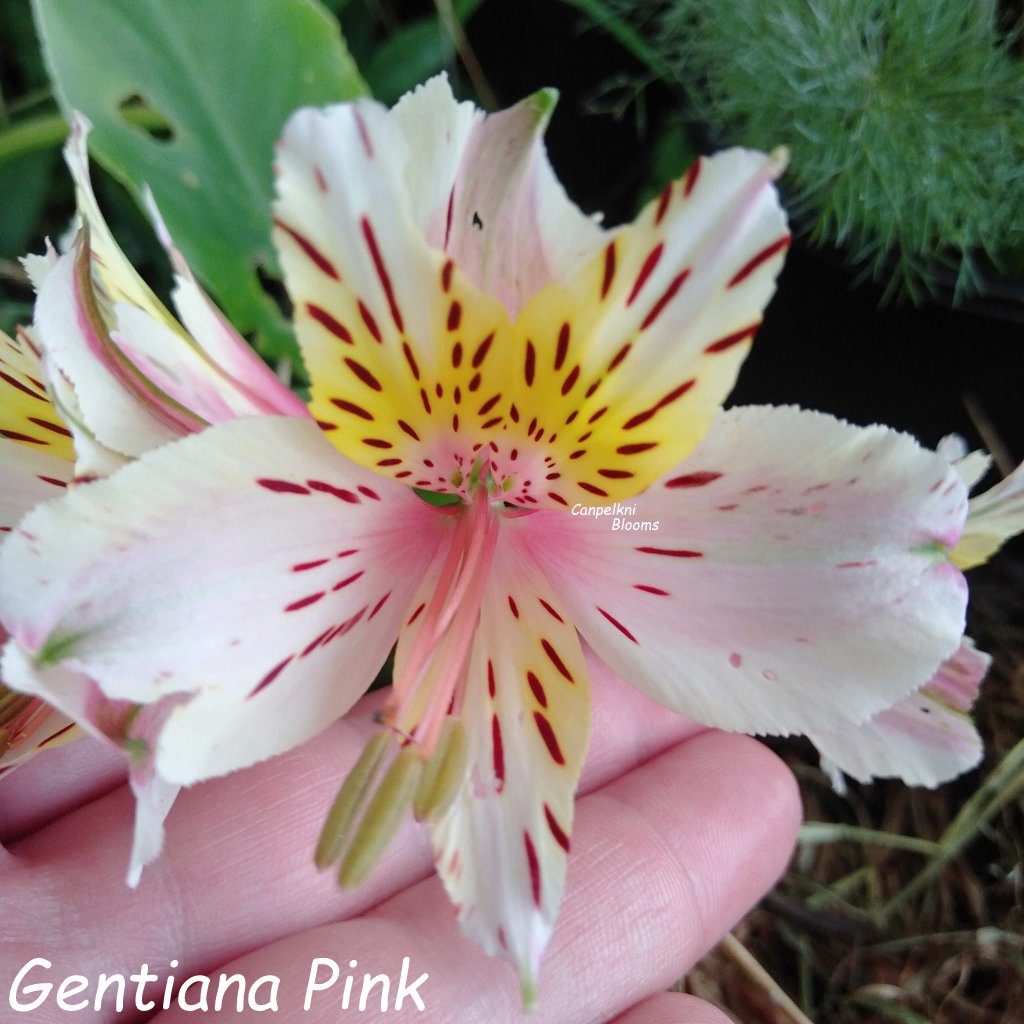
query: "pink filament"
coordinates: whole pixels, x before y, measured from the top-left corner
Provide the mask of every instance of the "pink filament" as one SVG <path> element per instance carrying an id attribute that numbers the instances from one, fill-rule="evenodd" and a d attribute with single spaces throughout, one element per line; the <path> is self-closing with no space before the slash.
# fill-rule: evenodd
<path id="1" fill-rule="evenodd" d="M 397 723 L 423 685 L 429 685 L 431 690 L 424 713 L 411 730 L 411 735 L 429 757 L 435 746 L 450 705 L 464 679 L 497 541 L 498 521 L 486 494 L 480 494 L 460 516 L 437 583 L 417 635 L 395 681 L 392 707 L 387 716 L 389 721 Z"/>

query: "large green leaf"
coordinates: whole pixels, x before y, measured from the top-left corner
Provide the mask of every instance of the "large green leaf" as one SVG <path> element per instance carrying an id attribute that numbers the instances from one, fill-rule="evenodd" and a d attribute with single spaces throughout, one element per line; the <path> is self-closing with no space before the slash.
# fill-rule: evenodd
<path id="1" fill-rule="evenodd" d="M 265 355 L 292 354 L 294 344 L 277 307 L 261 286 L 256 268 L 276 273 L 270 243 L 273 146 L 288 115 L 299 106 L 349 99 L 366 91 L 332 16 L 313 0 L 89 0 L 85 5 L 64 0 L 33 0 L 41 39 L 62 109 L 83 111 L 96 125 L 89 144 L 97 159 L 136 194 L 148 183 L 177 243 L 242 332 L 258 331 Z"/>

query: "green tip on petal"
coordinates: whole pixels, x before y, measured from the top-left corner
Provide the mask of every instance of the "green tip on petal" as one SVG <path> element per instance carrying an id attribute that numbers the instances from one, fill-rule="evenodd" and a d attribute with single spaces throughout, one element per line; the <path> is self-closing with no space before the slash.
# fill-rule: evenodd
<path id="1" fill-rule="evenodd" d="M 536 983 L 535 979 L 531 976 L 525 974 L 521 976 L 521 993 L 523 1008 L 527 1011 L 532 1011 L 536 1009 L 537 1005 L 537 998 Z"/>
<path id="2" fill-rule="evenodd" d="M 545 127 L 558 103 L 560 94 L 556 88 L 547 87 L 539 90 L 529 97 L 528 101 L 532 103 L 539 123 Z"/>
<path id="3" fill-rule="evenodd" d="M 35 655 L 35 661 L 38 666 L 43 667 L 54 665 L 59 663 L 68 657 L 77 643 L 88 635 L 85 631 L 68 634 L 51 633 Z"/>
<path id="4" fill-rule="evenodd" d="M 140 766 L 144 764 L 150 755 L 150 746 L 146 741 L 136 738 L 127 737 L 121 741 L 121 746 L 135 765 Z"/>
<path id="5" fill-rule="evenodd" d="M 919 545 L 911 549 L 911 554 L 926 556 L 930 556 L 934 562 L 940 562 L 946 560 L 950 553 L 950 549 L 940 541 L 934 540 Z"/>

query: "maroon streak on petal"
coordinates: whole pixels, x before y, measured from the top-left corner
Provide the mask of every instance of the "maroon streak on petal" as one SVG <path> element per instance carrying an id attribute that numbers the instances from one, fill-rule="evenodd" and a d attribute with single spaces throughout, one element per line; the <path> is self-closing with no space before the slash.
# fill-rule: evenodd
<path id="1" fill-rule="evenodd" d="M 570 849 L 570 839 L 558 822 L 547 803 L 545 803 L 544 808 L 546 820 L 553 837 L 558 844 L 567 854 Z"/>
<path id="2" fill-rule="evenodd" d="M 332 316 L 329 312 L 314 304 L 307 302 L 304 307 L 311 318 L 324 327 L 343 342 L 350 345 L 354 344 L 352 336 L 345 326 Z"/>
<path id="3" fill-rule="evenodd" d="M 610 623 L 625 636 L 635 644 L 639 643 L 634 635 L 625 626 L 609 613 L 598 606 L 597 609 L 601 614 Z"/>
<path id="4" fill-rule="evenodd" d="M 704 354 L 716 354 L 725 351 L 755 335 L 760 323 L 756 323 L 722 337 L 707 346 L 704 350 Z"/>
<path id="5" fill-rule="evenodd" d="M 361 220 L 361 229 L 387 300 L 392 321 L 399 332 L 404 332 L 403 320 L 397 302 L 390 276 L 378 247 L 374 232 L 368 218 L 364 216 Z"/>
<path id="6" fill-rule="evenodd" d="M 310 480 L 306 482 L 310 489 L 317 492 L 329 494 L 341 500 L 351 504 L 358 504 L 360 501 L 359 497 L 353 492 L 343 488 L 339 488 L 325 481 Z"/>
<path id="7" fill-rule="evenodd" d="M 690 269 L 685 269 L 675 277 L 651 309 L 640 326 L 641 331 L 646 330 L 654 323 L 677 293 L 690 274 Z"/>
<path id="8" fill-rule="evenodd" d="M 293 659 L 295 655 L 290 655 L 268 672 L 250 693 L 247 699 L 252 698 L 277 678 Z"/>
<path id="9" fill-rule="evenodd" d="M 574 678 L 567 668 L 555 649 L 548 640 L 542 638 L 541 644 L 550 661 L 562 676 L 569 682 L 575 682 Z"/>
<path id="10" fill-rule="evenodd" d="M 786 234 L 762 250 L 747 262 L 734 276 L 727 284 L 727 288 L 733 288 L 751 275 L 757 268 L 773 256 L 788 247 L 792 236 Z"/>
<path id="11" fill-rule="evenodd" d="M 328 563 L 329 559 L 326 558 L 297 564 L 292 566 L 292 572 L 299 572 L 308 571 Z"/>
<path id="12" fill-rule="evenodd" d="M 69 438 L 73 437 L 71 432 L 63 426 L 45 419 L 34 417 L 28 417 L 28 420 L 34 424 L 59 435 Z"/>
<path id="13" fill-rule="evenodd" d="M 340 276 L 331 262 L 302 234 L 279 219 L 274 217 L 273 223 L 295 241 L 310 260 L 325 274 L 335 280 L 340 281 Z"/>
<path id="14" fill-rule="evenodd" d="M 331 403 L 340 409 L 367 421 L 373 421 L 374 417 L 369 411 L 345 399 L 335 397 L 330 399 Z"/>
<path id="15" fill-rule="evenodd" d="M 15 388 L 45 404 L 49 404 L 47 398 L 43 395 L 37 393 L 24 385 L 15 378 L 0 369 L 0 377 Z"/>
<path id="16" fill-rule="evenodd" d="M 638 296 L 644 285 L 658 264 L 664 249 L 664 243 L 658 243 L 647 256 L 635 281 L 626 303 L 627 307 L 632 305 Z"/>
<path id="17" fill-rule="evenodd" d="M 683 194 L 684 198 L 688 198 L 692 192 L 698 178 L 701 168 L 701 160 L 699 157 L 691 166 L 686 176 L 683 186 Z"/>
<path id="18" fill-rule="evenodd" d="M 262 487 L 273 492 L 282 493 L 291 493 L 296 494 L 307 495 L 311 492 L 305 487 L 290 481 L 266 478 L 259 478 L 255 482 Z"/>
<path id="19" fill-rule="evenodd" d="M 634 549 L 639 552 L 673 557 L 686 558 L 702 558 L 704 553 L 696 551 L 683 549 L 670 549 L 645 546 Z"/>
<path id="20" fill-rule="evenodd" d="M 495 776 L 498 782 L 499 792 L 503 788 L 505 777 L 505 769 L 503 743 L 500 721 L 497 715 L 492 715 L 492 741 L 493 765 Z"/>
<path id="21" fill-rule="evenodd" d="M 723 474 L 719 472 L 711 471 L 699 471 L 671 479 L 665 483 L 665 488 L 691 488 L 704 486 L 720 478 Z"/>
<path id="22" fill-rule="evenodd" d="M 560 766 L 565 764 L 565 759 L 551 724 L 547 718 L 539 711 L 535 711 L 533 717 L 539 733 L 553 761 Z"/>
<path id="23" fill-rule="evenodd" d="M 360 363 L 349 357 L 345 357 L 344 361 L 351 371 L 365 384 L 372 389 L 378 392 L 382 392 L 382 386 L 374 375 Z"/>
<path id="24" fill-rule="evenodd" d="M 524 843 L 531 883 L 532 898 L 536 907 L 540 910 L 541 904 L 541 878 L 539 862 L 533 841 L 528 831 L 524 831 Z"/>

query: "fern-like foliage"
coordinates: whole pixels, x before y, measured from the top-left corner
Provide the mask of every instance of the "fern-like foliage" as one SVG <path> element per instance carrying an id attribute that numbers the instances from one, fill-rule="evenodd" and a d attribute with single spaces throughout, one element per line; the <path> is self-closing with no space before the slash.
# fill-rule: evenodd
<path id="1" fill-rule="evenodd" d="M 953 269 L 958 294 L 977 290 L 979 256 L 999 267 L 1024 252 L 1024 66 L 1012 51 L 1018 35 L 998 25 L 998 0 L 632 0 L 613 0 L 611 5 L 631 20 L 685 90 L 695 112 L 723 140 L 768 149 L 785 142 L 791 149 L 790 198 L 813 241 L 837 243 L 874 276 L 888 281 L 889 293 L 906 292 L 916 299 L 935 288 L 935 271 L 944 265 Z"/>

